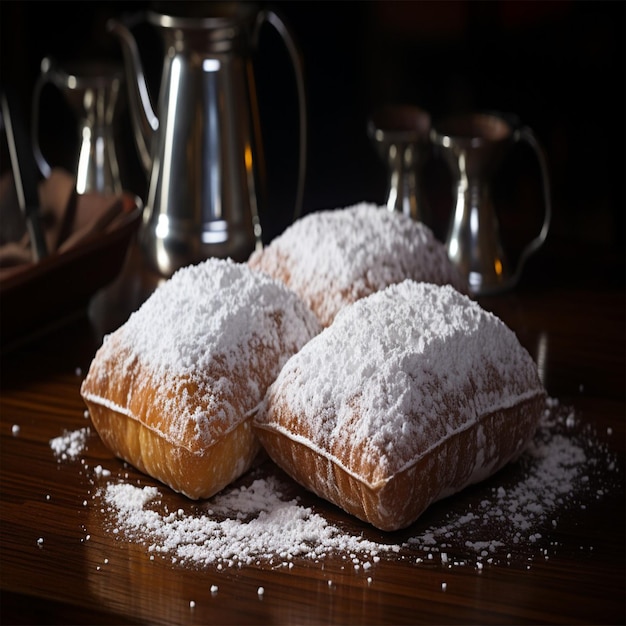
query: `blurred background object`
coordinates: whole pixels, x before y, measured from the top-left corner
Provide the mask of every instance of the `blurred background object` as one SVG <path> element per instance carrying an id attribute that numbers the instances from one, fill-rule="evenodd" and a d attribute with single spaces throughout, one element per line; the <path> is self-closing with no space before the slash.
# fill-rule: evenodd
<path id="1" fill-rule="evenodd" d="M 626 3 L 564 0 L 556 2 L 486 1 L 413 2 L 374 0 L 367 2 L 290 2 L 259 3 L 277 10 L 293 30 L 303 55 L 309 112 L 308 168 L 304 195 L 304 212 L 339 207 L 363 200 L 385 203 L 388 181 L 386 168 L 367 134 L 367 121 L 373 110 L 388 104 L 411 104 L 429 111 L 434 120 L 461 111 L 488 109 L 514 113 L 533 130 L 545 150 L 552 180 L 553 220 L 547 244 L 528 264 L 522 280 L 551 284 L 584 280 L 624 284 L 626 107 L 625 32 Z M 116 57 L 120 47 L 105 27 L 107 19 L 153 6 L 153 2 L 17 2 L 4 0 L 0 5 L 1 43 L 1 80 L 14 84 L 29 115 L 33 88 L 44 55 L 62 59 L 90 56 Z M 268 205 L 263 210 L 272 217 L 263 227 L 267 241 L 283 230 L 292 217 L 297 175 L 298 126 L 296 96 L 289 59 L 277 35 L 269 31 L 262 36 L 265 53 L 255 68 L 266 157 Z M 512 232 L 525 242 L 535 234 L 543 212 L 540 178 L 527 154 L 509 160 L 494 185 L 502 230 Z M 426 172 L 433 231 L 444 240 L 452 203 L 450 177 L 435 157 Z M 73 168 L 75 121 L 52 102 L 46 112 L 57 120 L 44 148 L 52 164 Z M 145 198 L 145 178 L 139 164 L 124 103 L 120 101 L 119 160 L 123 186 Z M 160 53 L 146 67 L 147 80 L 158 83 L 162 57 Z M 616 270 L 608 275 L 595 275 L 595 257 Z M 1 167 L 8 168 L 3 146 Z"/>
<path id="2" fill-rule="evenodd" d="M 431 131 L 431 140 L 448 163 L 452 174 L 454 204 L 449 221 L 447 238 L 445 242 L 448 256 L 467 279 L 470 292 L 476 295 L 486 295 L 509 290 L 517 284 L 525 263 L 546 242 L 551 222 L 551 203 L 550 178 L 544 153 L 532 130 L 510 115 L 504 116 L 494 113 L 477 113 L 469 112 L 450 116 L 441 120 Z M 543 220 L 534 237 L 525 242 L 516 241 L 523 248 L 517 251 L 517 263 L 514 267 L 509 263 L 508 254 L 502 240 L 499 224 L 500 207 L 494 205 L 492 197 L 492 180 L 504 166 L 512 150 L 523 142 L 530 148 L 539 165 L 543 195 Z"/>
<path id="3" fill-rule="evenodd" d="M 416 106 L 387 104 L 374 111 L 368 123 L 368 132 L 387 166 L 389 179 L 385 204 L 389 210 L 400 212 L 417 221 L 427 223 L 431 221 L 427 204 L 422 192 L 422 168 L 431 155 L 432 148 L 429 136 L 431 129 L 431 118 L 429 113 Z"/>
<path id="4" fill-rule="evenodd" d="M 53 58 L 43 57 L 41 64 L 41 73 L 34 87 L 33 95 L 31 127 L 33 150 L 40 171 L 45 177 L 49 176 L 52 169 L 39 145 L 39 119 L 40 109 L 45 109 L 44 88 L 48 85 L 52 85 L 61 92 L 76 118 L 77 132 L 80 142 L 80 149 L 76 162 L 76 189 L 78 193 L 95 192 L 120 194 L 123 190 L 119 174 L 115 146 L 116 104 L 123 81 L 122 66 L 98 62 L 74 60 L 65 67 L 59 67 Z"/>

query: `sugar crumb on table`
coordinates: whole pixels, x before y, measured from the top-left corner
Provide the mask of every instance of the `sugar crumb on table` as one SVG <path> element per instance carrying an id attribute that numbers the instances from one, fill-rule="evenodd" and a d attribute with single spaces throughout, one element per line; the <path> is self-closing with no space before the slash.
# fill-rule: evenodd
<path id="1" fill-rule="evenodd" d="M 105 531 L 119 540 L 143 544 L 149 557 L 164 559 L 182 567 L 225 569 L 247 567 L 291 568 L 301 562 L 323 563 L 337 554 L 345 554 L 353 572 L 371 572 L 382 559 L 399 559 L 417 564 L 444 567 L 470 567 L 480 574 L 486 566 L 515 564 L 528 570 L 536 558 L 549 559 L 561 546 L 549 538 L 569 510 L 600 499 L 612 491 L 614 484 L 598 482 L 597 468 L 603 465 L 615 473 L 617 485 L 621 465 L 588 425 L 582 424 L 571 409 L 550 398 L 536 436 L 519 462 L 484 483 L 438 503 L 436 514 L 426 514 L 405 532 L 391 534 L 363 532 L 363 524 L 352 530 L 345 524 L 333 523 L 317 510 L 314 496 L 304 499 L 287 495 L 294 489 L 285 477 L 266 475 L 259 469 L 250 472 L 247 483 L 231 486 L 206 502 L 170 511 L 164 501 L 172 496 L 164 485 L 130 483 L 123 465 L 117 474 L 98 465 L 92 469 L 93 502 L 104 510 Z M 51 440 L 50 446 L 60 461 L 75 461 L 87 434 L 84 428 Z M 218 592 L 218 585 L 211 586 L 212 595 Z"/>

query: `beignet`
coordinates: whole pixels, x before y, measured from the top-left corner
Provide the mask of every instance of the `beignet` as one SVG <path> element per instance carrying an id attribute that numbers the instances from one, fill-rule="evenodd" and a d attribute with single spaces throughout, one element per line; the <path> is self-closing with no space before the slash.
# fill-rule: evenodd
<path id="1" fill-rule="evenodd" d="M 311 310 L 281 283 L 230 260 L 210 259 L 202 264 L 181 269 L 159 287 L 143 305 L 125 324 L 103 340 L 80 390 L 95 428 L 106 446 L 117 456 L 190 498 L 206 498 L 218 492 L 250 467 L 260 447 L 251 427 L 250 417 L 287 359 L 321 329 Z"/>
<path id="2" fill-rule="evenodd" d="M 268 455 L 299 483 L 315 493 L 382 530 L 396 530 L 412 524 L 431 503 L 490 476 L 522 452 L 535 431 L 545 402 L 545 392 L 532 359 L 506 324 L 451 287 L 406 281 L 371 295 L 342 310 L 331 325 L 290 358 L 271 387 L 252 423 Z"/>
<path id="3" fill-rule="evenodd" d="M 310 213 L 295 222 L 263 249 L 255 251 L 248 260 L 250 266 L 284 282 L 304 300 L 318 317 L 323 326 L 328 326 L 341 308 L 363 297 L 406 279 L 442 284 L 451 284 L 461 292 L 467 292 L 466 282 L 448 257 L 445 248 L 435 237 L 428 227 L 404 215 L 373 204 L 362 203 L 347 208 Z"/>

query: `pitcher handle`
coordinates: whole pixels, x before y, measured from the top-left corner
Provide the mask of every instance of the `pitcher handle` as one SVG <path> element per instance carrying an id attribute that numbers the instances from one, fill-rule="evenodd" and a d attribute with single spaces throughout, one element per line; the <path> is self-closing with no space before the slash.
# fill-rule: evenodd
<path id="1" fill-rule="evenodd" d="M 294 221 L 300 217 L 302 210 L 306 169 L 307 133 L 307 117 L 306 98 L 303 66 L 300 53 L 293 36 L 284 21 L 273 10 L 265 9 L 258 14 L 253 40 L 256 45 L 260 28 L 266 21 L 272 25 L 282 38 L 291 59 L 295 76 L 298 95 L 299 109 L 299 159 L 298 178 L 294 214 Z"/>
<path id="2" fill-rule="evenodd" d="M 43 155 L 39 141 L 39 128 L 40 106 L 41 94 L 44 87 L 47 83 L 52 82 L 51 73 L 54 66 L 54 61 L 49 57 L 44 57 L 41 62 L 41 72 L 36 81 L 33 93 L 32 115 L 31 122 L 31 141 L 33 153 L 38 167 L 41 173 L 45 178 L 49 178 L 52 167 Z"/>
<path id="3" fill-rule="evenodd" d="M 530 256 L 536 252 L 544 243 L 547 237 L 549 231 L 552 215 L 550 185 L 547 163 L 544 152 L 533 131 L 528 127 L 524 126 L 516 130 L 515 137 L 515 141 L 527 142 L 533 150 L 538 160 L 542 178 L 544 209 L 544 217 L 542 226 L 539 233 L 523 250 L 518 261 L 516 270 L 513 280 L 514 285 L 520 277 L 524 265 Z"/>

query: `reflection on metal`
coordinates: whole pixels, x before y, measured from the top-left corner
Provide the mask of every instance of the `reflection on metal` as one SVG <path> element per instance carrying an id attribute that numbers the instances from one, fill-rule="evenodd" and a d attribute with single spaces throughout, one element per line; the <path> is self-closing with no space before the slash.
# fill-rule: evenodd
<path id="1" fill-rule="evenodd" d="M 147 12 L 147 20 L 160 33 L 164 46 L 161 84 L 156 110 L 152 107 L 136 40 L 127 26 L 115 20 L 109 23 L 110 30 L 118 36 L 124 54 L 131 118 L 138 151 L 149 179 L 146 212 L 140 240 L 149 261 L 165 277 L 180 267 L 198 262 L 211 256 L 232 258 L 237 261 L 246 261 L 253 250 L 261 245 L 261 224 L 257 208 L 261 171 L 261 148 L 259 120 L 250 55 L 256 48 L 260 28 L 267 22 L 279 31 L 291 56 L 296 76 L 300 108 L 300 177 L 298 183 L 296 215 L 301 209 L 304 168 L 306 114 L 302 70 L 297 50 L 289 32 L 279 17 L 270 11 L 260 11 L 249 3 L 207 3 L 199 9 L 208 11 L 206 16 L 187 17 Z"/>
<path id="2" fill-rule="evenodd" d="M 494 293 L 513 287 L 518 281 L 527 258 L 543 245 L 548 233 L 551 219 L 550 189 L 547 168 L 543 152 L 531 130 L 527 128 L 515 128 L 504 118 L 490 114 L 469 114 L 450 118 L 436 125 L 431 132 L 431 140 L 440 147 L 449 164 L 455 180 L 455 201 L 446 242 L 449 257 L 467 278 L 471 292 L 475 295 Z M 497 213 L 493 205 L 490 187 L 493 175 L 514 145 L 519 142 L 524 142 L 531 146 L 539 162 L 543 185 L 545 214 L 541 231 L 524 249 L 515 268 L 510 267 L 502 246 Z"/>
<path id="3" fill-rule="evenodd" d="M 205 72 L 216 72 L 220 70 L 221 64 L 219 59 L 204 59 L 203 62 L 202 67 Z"/>
<path id="4" fill-rule="evenodd" d="M 545 331 L 540 333 L 537 344 L 537 354 L 536 358 L 538 373 L 541 382 L 545 387 L 546 381 L 546 372 L 548 357 L 548 336 Z"/>
<path id="5" fill-rule="evenodd" d="M 430 115 L 425 111 L 415 106 L 398 106 L 390 105 L 377 110 L 368 122 L 368 133 L 376 145 L 382 158 L 386 163 L 388 171 L 388 183 L 387 196 L 385 204 L 390 211 L 398 211 L 417 221 L 428 223 L 429 214 L 422 191 L 421 179 L 421 170 L 426 152 L 429 147 Z"/>
<path id="6" fill-rule="evenodd" d="M 123 190 L 115 148 L 114 129 L 116 106 L 123 79 L 122 68 L 115 65 L 91 61 L 68 63 L 62 67 L 50 57 L 45 57 L 41 63 L 41 72 L 35 85 L 32 112 L 32 137 L 33 151 L 40 171 L 47 178 L 50 174 L 52 167 L 43 154 L 39 143 L 40 111 L 45 109 L 45 96 L 43 90 L 48 85 L 53 85 L 62 93 L 71 110 L 78 120 L 80 145 L 76 169 L 76 191 L 81 194 L 92 192 L 120 194 Z"/>

